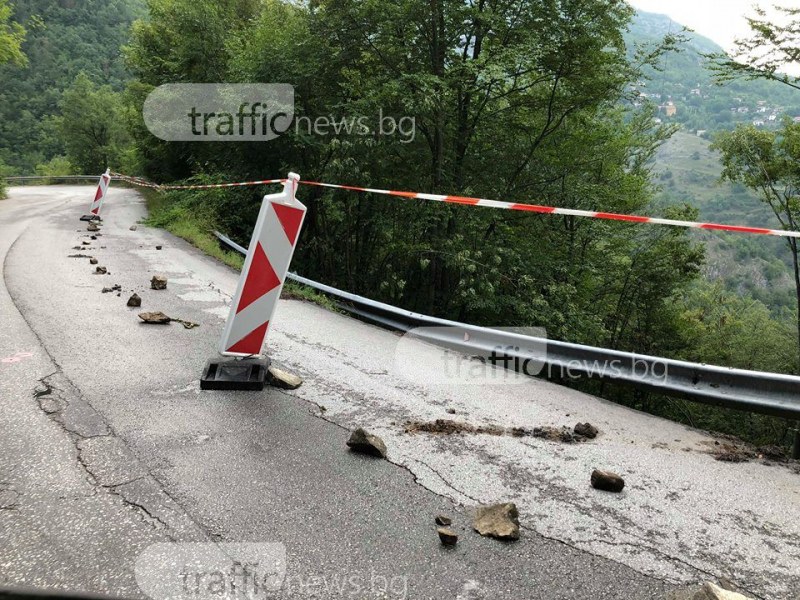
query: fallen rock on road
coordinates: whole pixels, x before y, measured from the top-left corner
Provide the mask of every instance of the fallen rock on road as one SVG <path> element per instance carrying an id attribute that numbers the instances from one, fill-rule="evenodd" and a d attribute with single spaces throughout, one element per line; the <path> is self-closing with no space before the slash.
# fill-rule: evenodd
<path id="1" fill-rule="evenodd" d="M 458 536 L 453 530 L 446 527 L 437 527 L 437 533 L 439 537 L 442 544 L 448 546 L 455 546 L 458 540 Z"/>
<path id="2" fill-rule="evenodd" d="M 271 365 L 268 370 L 267 377 L 267 383 L 272 386 L 284 389 L 291 390 L 297 389 L 304 382 L 300 377 Z"/>
<path id="3" fill-rule="evenodd" d="M 592 487 L 599 490 L 618 493 L 622 491 L 625 485 L 625 482 L 623 478 L 617 474 L 609 471 L 594 469 L 590 479 Z"/>
<path id="4" fill-rule="evenodd" d="M 163 290 L 167 289 L 167 277 L 160 275 L 154 275 L 151 280 L 151 288 L 154 290 Z"/>
<path id="5" fill-rule="evenodd" d="M 369 433 L 362 428 L 359 428 L 352 432 L 347 444 L 351 451 L 376 457 L 385 458 L 387 454 L 387 449 L 385 444 L 380 437 Z"/>
<path id="6" fill-rule="evenodd" d="M 141 320 L 145 323 L 152 324 L 168 324 L 173 320 L 162 312 L 143 312 L 138 315 Z"/>
<path id="7" fill-rule="evenodd" d="M 579 423 L 575 425 L 574 430 L 575 435 L 590 439 L 594 439 L 600 431 L 595 427 L 588 422 L 586 423 Z"/>
<path id="8" fill-rule="evenodd" d="M 476 511 L 475 517 L 473 523 L 473 528 L 479 533 L 484 536 L 491 537 L 502 540 L 518 540 L 520 536 L 519 527 L 519 514 L 516 506 L 513 502 L 486 506 L 479 506 Z"/>
<path id="9" fill-rule="evenodd" d="M 130 307 L 140 307 L 142 302 L 140 296 L 139 298 L 138 294 L 134 293 L 128 300 L 127 302 L 127 306 Z"/>

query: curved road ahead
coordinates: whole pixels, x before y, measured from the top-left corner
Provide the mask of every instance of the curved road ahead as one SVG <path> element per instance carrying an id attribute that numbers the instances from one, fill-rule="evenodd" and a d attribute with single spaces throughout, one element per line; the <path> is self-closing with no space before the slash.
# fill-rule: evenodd
<path id="1" fill-rule="evenodd" d="M 284 545 L 288 571 L 280 597 L 385 597 L 485 599 L 663 598 L 682 586 L 723 576 L 760 598 L 800 598 L 800 476 L 796 465 L 718 462 L 711 456 L 716 440 L 707 434 L 539 380 L 517 380 L 495 385 L 439 385 L 432 382 L 432 348 L 411 345 L 411 364 L 395 365 L 398 336 L 302 301 L 281 300 L 268 344 L 273 361 L 304 377 L 305 385 L 291 392 L 270 388 L 260 393 L 200 392 L 198 379 L 205 361 L 213 356 L 238 274 L 165 232 L 135 224 L 146 215 L 140 195 L 111 185 L 100 238 L 93 241 L 78 218 L 87 207 L 93 187 L 15 187 L 0 205 L 0 431 L 0 584 L 48 587 L 143 597 L 133 574 L 137 556 L 157 542 L 260 542 Z M 526 436 L 405 433 L 406 422 L 445 419 L 506 427 L 572 426 L 588 420 L 601 430 L 595 441 L 569 444 Z M 522 538 L 513 544 L 482 538 L 470 529 L 475 504 L 514 501 L 521 512 Z M 361 424 L 384 438 L 389 450 L 389 461 L 373 460 L 346 452 L 347 431 Z M 628 483 L 622 495 L 598 492 L 588 485 L 594 467 L 619 471 Z M 139 324 L 138 310 L 153 310 L 201 324 L 194 329 Z M 452 516 L 461 540 L 453 550 L 440 545 L 433 521 L 440 512 Z M 170 278 L 167 291 L 150 291 L 148 282 L 156 272 Z M 88 260 L 74 254 L 94 256 L 111 274 L 96 275 Z M 124 303 L 134 290 L 144 299 L 142 309 L 128 309 Z M 119 283 L 121 295 L 100 290 Z"/>

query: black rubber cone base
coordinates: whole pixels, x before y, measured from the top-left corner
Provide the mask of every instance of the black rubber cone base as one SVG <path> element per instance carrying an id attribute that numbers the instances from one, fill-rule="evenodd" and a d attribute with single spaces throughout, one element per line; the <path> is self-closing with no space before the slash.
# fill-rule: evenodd
<path id="1" fill-rule="evenodd" d="M 80 217 L 80 221 L 99 221 L 102 219 L 97 215 L 87 214 L 89 215 L 84 215 Z"/>
<path id="2" fill-rule="evenodd" d="M 201 390 L 228 390 L 261 391 L 265 386 L 268 368 L 270 363 L 269 359 L 212 359 L 205 366 L 200 382 Z"/>

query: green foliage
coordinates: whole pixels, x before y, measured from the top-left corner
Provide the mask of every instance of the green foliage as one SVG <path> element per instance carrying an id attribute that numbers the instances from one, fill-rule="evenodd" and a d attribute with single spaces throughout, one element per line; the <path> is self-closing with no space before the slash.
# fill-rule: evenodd
<path id="1" fill-rule="evenodd" d="M 129 138 L 125 125 L 120 97 L 108 86 L 96 87 L 85 73 L 80 73 L 73 84 L 64 92 L 61 104 L 61 116 L 57 121 L 66 150 L 66 155 L 70 163 L 80 172 L 90 174 L 103 172 L 108 167 L 117 167 Z"/>
<path id="2" fill-rule="evenodd" d="M 26 63 L 26 59 L 21 47 L 24 40 L 26 32 L 23 26 L 16 22 L 11 21 L 13 7 L 9 4 L 8 0 L 0 0 L 0 65 L 11 63 L 18 66 L 24 66 Z"/>
<path id="3" fill-rule="evenodd" d="M 28 33 L 21 49 L 27 57 L 27 65 L 0 64 L 0 159 L 13 167 L 21 174 L 32 174 L 36 165 L 46 163 L 53 157 L 66 154 L 65 146 L 53 117 L 59 116 L 63 91 L 71 85 L 82 71 L 97 85 L 108 85 L 120 91 L 128 78 L 119 47 L 126 41 L 130 25 L 135 18 L 144 14 L 144 0 L 26 0 L 16 4 L 13 21 L 26 27 Z"/>
<path id="4" fill-rule="evenodd" d="M 35 174 L 41 176 L 54 176 L 75 174 L 74 168 L 68 158 L 64 156 L 56 156 L 46 163 L 37 165 L 35 169 Z"/>
<path id="5" fill-rule="evenodd" d="M 737 41 L 737 47 L 732 57 L 722 53 L 714 53 L 711 57 L 718 82 L 725 83 L 739 79 L 778 82 L 796 90 L 800 90 L 800 77 L 788 75 L 785 71 L 790 65 L 800 65 L 800 8 L 777 5 L 773 8 L 786 19 L 786 25 L 781 25 L 769 21 L 765 10 L 758 6 L 754 6 L 755 16 L 747 18 L 751 31 L 751 36 Z"/>

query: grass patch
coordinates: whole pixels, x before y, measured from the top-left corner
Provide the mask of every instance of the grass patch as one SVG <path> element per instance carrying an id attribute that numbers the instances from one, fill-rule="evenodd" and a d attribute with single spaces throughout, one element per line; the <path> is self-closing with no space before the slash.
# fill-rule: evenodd
<path id="1" fill-rule="evenodd" d="M 244 256 L 235 251 L 226 249 L 212 232 L 214 228 L 209 218 L 200 211 L 189 210 L 180 200 L 181 192 L 172 192 L 166 193 L 151 189 L 138 190 L 145 199 L 149 215 L 143 224 L 164 229 L 186 241 L 208 255 L 237 270 L 241 270 L 244 263 Z M 291 299 L 311 302 L 330 310 L 339 312 L 336 305 L 330 298 L 307 286 L 287 280 L 280 296 L 285 299 Z"/>

